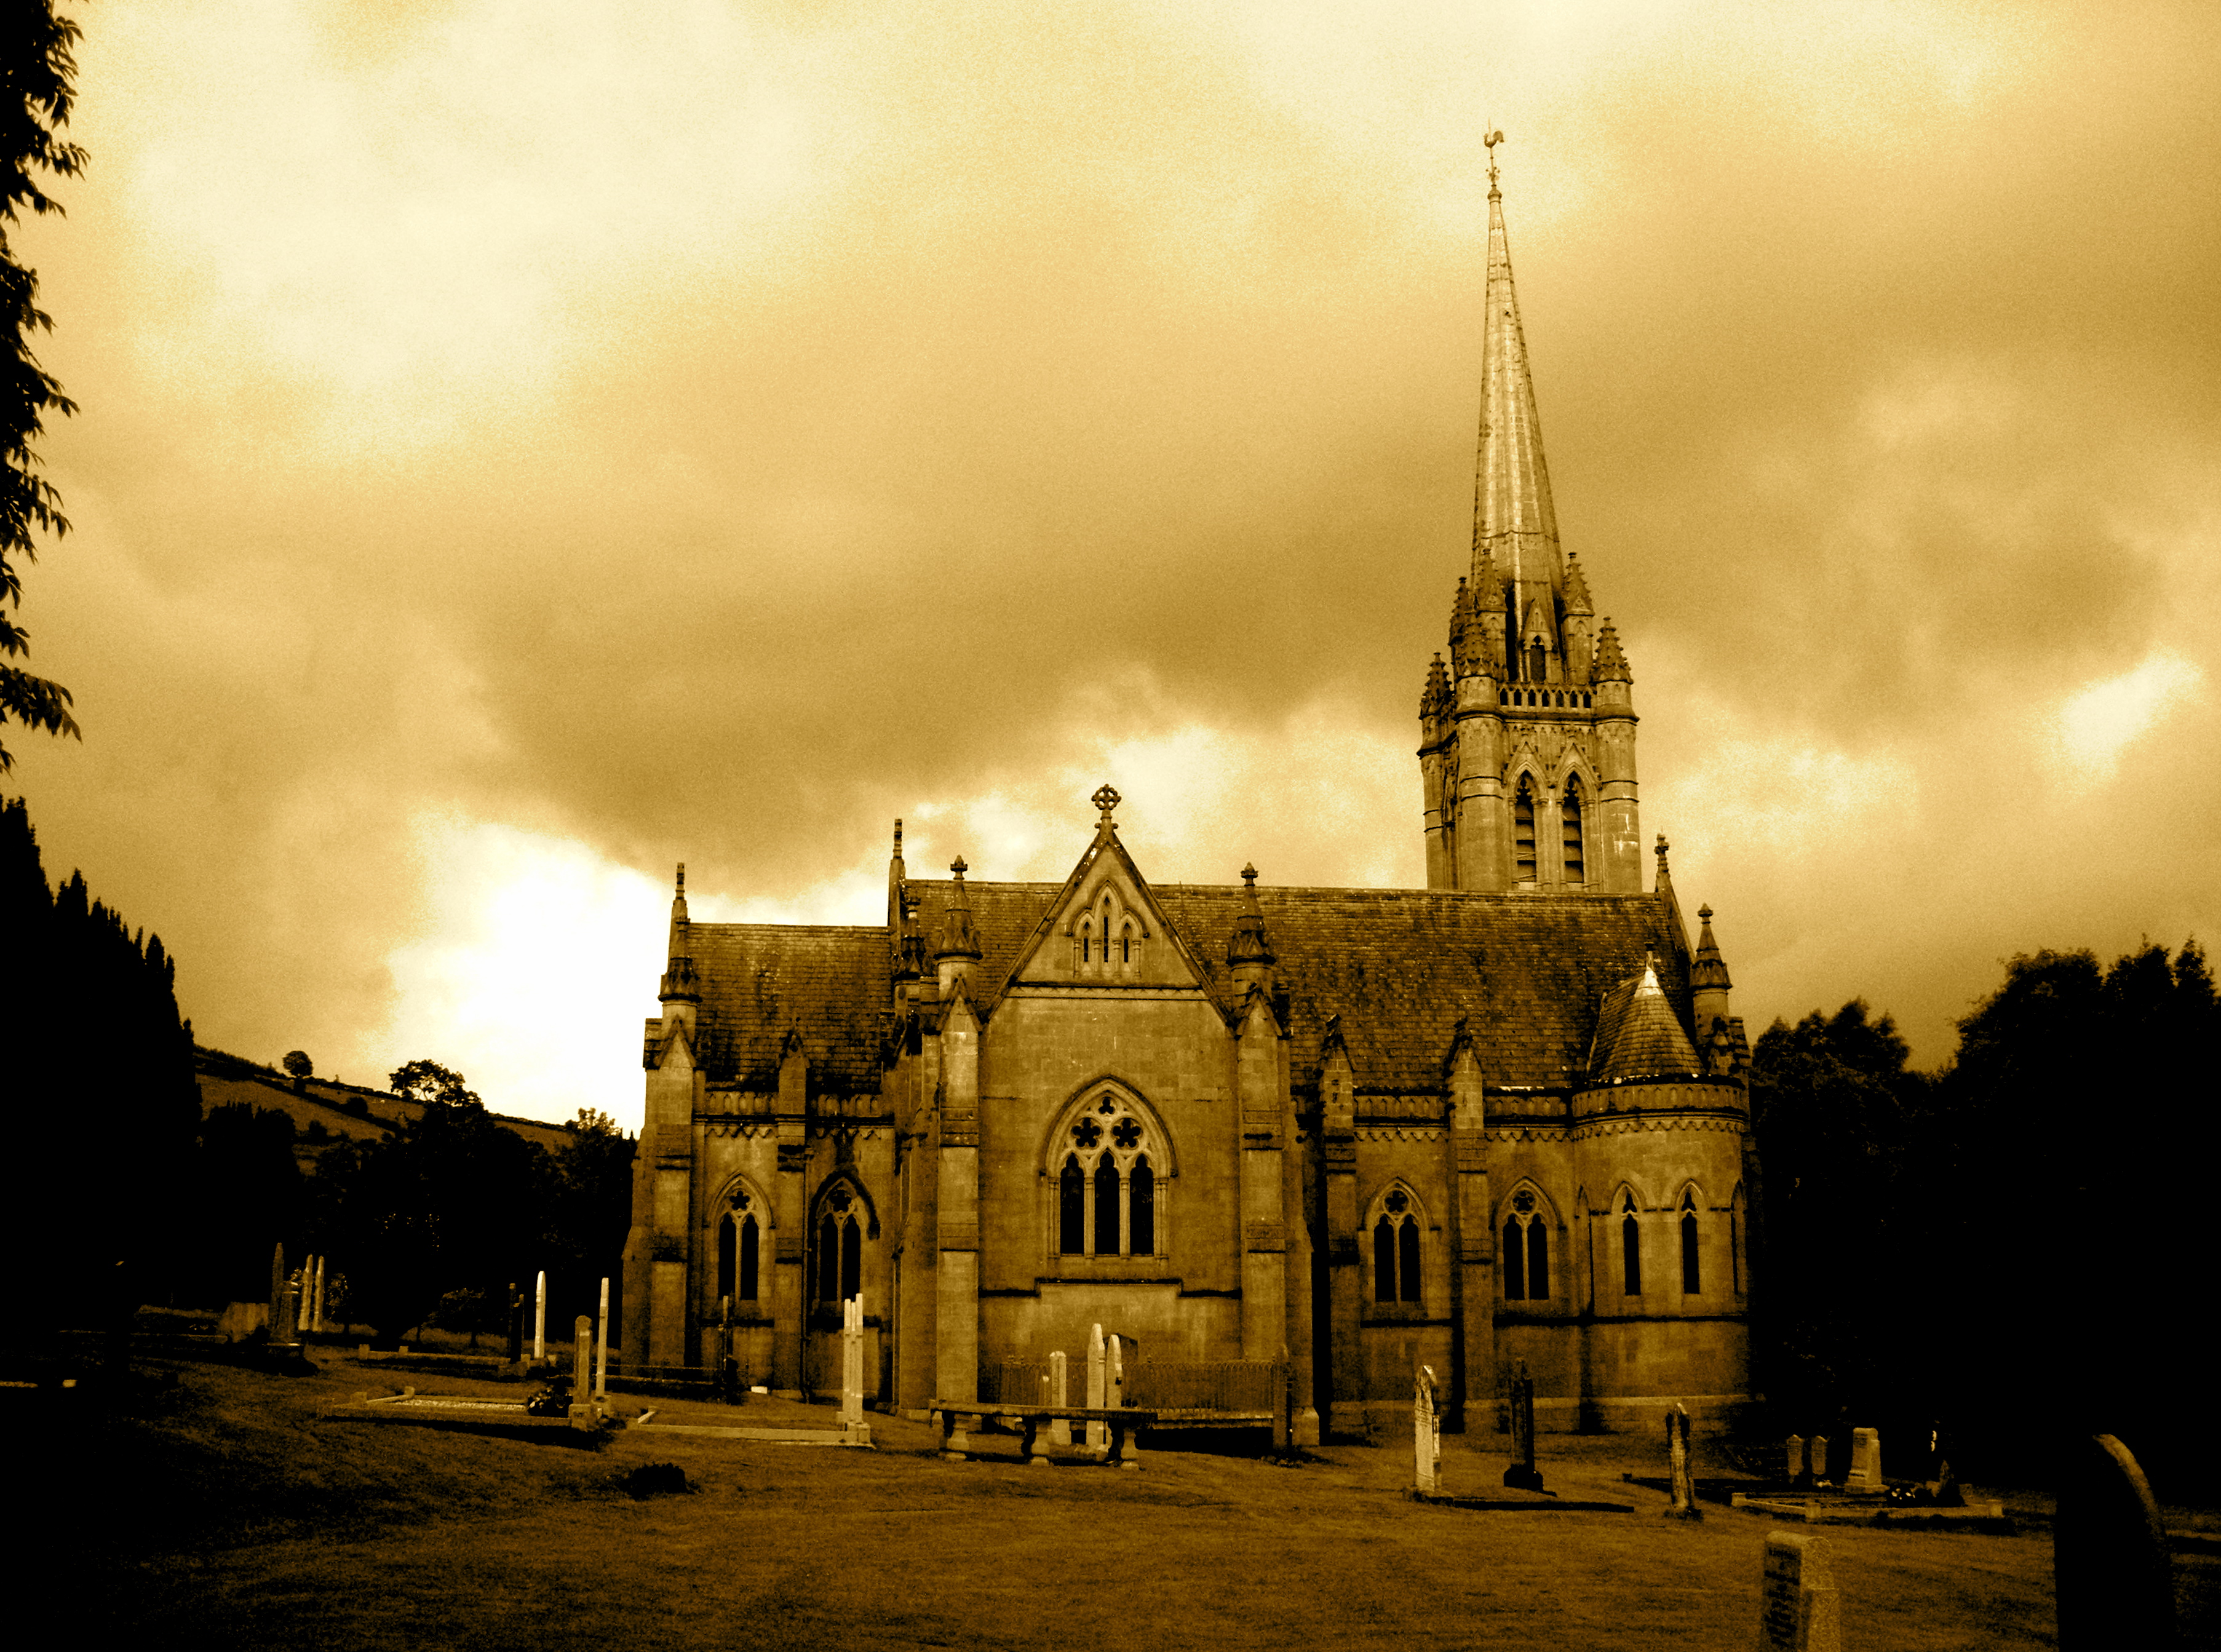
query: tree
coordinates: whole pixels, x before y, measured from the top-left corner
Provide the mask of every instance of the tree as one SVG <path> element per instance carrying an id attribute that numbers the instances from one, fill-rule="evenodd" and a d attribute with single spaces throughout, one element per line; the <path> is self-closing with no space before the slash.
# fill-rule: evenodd
<path id="1" fill-rule="evenodd" d="M 479 1096 L 467 1088 L 462 1075 L 434 1061 L 422 1059 L 410 1061 L 389 1074 L 391 1092 L 426 1105 L 483 1109 Z"/>
<path id="2" fill-rule="evenodd" d="M 314 1072 L 312 1059 L 303 1051 L 297 1049 L 286 1054 L 282 1059 L 282 1064 L 285 1072 L 297 1080 L 306 1080 Z"/>
<path id="3" fill-rule="evenodd" d="M 59 139 L 73 104 L 75 64 L 71 47 L 81 34 L 73 21 L 54 16 L 50 0 L 17 0 L 8 28 L 0 36 L 0 604 L 20 610 L 21 577 L 10 556 L 35 560 L 35 535 L 43 531 L 59 537 L 69 530 L 56 489 L 36 472 L 40 461 L 33 446 L 48 411 L 65 417 L 78 410 L 29 348 L 33 333 L 52 330 L 52 318 L 37 307 L 37 277 L 19 261 L 6 231 L 25 209 L 37 216 L 64 210 L 40 187 L 34 171 L 75 178 L 88 159 L 81 147 Z M 0 659 L 0 730 L 11 720 L 48 732 L 81 739 L 67 689 Z M 4 612 L 0 612 L 0 657 L 21 657 L 28 652 L 28 635 Z M 12 767 L 12 757 L 0 742 L 0 773 Z"/>

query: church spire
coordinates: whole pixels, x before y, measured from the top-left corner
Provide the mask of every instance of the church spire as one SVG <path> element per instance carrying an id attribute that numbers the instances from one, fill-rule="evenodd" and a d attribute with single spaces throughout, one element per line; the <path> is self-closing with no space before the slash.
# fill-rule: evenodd
<path id="1" fill-rule="evenodd" d="M 1549 616 L 1554 631 L 1562 575 L 1554 505 L 1543 457 L 1536 401 L 1514 288 L 1493 150 L 1502 134 L 1491 132 L 1486 141 L 1491 155 L 1482 404 L 1476 472 L 1472 577 L 1477 594 L 1486 597 L 1492 583 L 1483 577 L 1492 572 L 1506 582 L 1509 610 L 1517 625 L 1533 610 Z M 1530 640 L 1523 634 L 1511 639 L 1523 646 Z"/>

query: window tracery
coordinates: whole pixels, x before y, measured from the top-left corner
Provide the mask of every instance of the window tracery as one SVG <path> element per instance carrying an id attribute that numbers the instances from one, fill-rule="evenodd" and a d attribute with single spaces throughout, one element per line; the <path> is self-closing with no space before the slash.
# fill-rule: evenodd
<path id="1" fill-rule="evenodd" d="M 728 1209 L 720 1216 L 716 1237 L 716 1292 L 721 1299 L 728 1298 L 737 1303 L 757 1300 L 760 1245 L 760 1229 L 751 1195 L 743 1191 L 733 1193 Z"/>
<path id="2" fill-rule="evenodd" d="M 1160 1254 L 1159 1176 L 1167 1159 L 1148 1120 L 1122 1095 L 1108 1091 L 1093 1095 L 1050 1142 L 1056 1181 L 1056 1253 L 1065 1256 L 1148 1256 Z"/>
<path id="3" fill-rule="evenodd" d="M 1499 1260 L 1505 1300 L 1545 1301 L 1551 1297 L 1549 1253 L 1549 1223 L 1547 1210 L 1531 1188 L 1517 1189 L 1508 1202 L 1503 1231 L 1503 1247 Z"/>
<path id="4" fill-rule="evenodd" d="M 835 1184 L 823 1198 L 816 1236 L 816 1250 L 814 1269 L 818 1300 L 828 1303 L 844 1302 L 860 1293 L 861 1252 L 866 1211 L 853 1189 L 845 1184 Z"/>
<path id="5" fill-rule="evenodd" d="M 1373 1230 L 1375 1302 L 1382 1304 L 1422 1304 L 1424 1298 L 1422 1243 L 1422 1218 L 1409 1192 L 1399 1186 L 1391 1187 L 1378 1202 Z"/>

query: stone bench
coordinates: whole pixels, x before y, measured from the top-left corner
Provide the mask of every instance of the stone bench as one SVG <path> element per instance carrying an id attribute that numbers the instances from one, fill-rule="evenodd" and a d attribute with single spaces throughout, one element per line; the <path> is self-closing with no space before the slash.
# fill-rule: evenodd
<path id="1" fill-rule="evenodd" d="M 1104 1424 L 1109 1436 L 1107 1463 L 1134 1471 L 1140 1468 L 1135 1436 L 1157 1421 L 1155 1411 L 1128 1407 L 1096 1408 L 982 1402 L 950 1402 L 936 1399 L 929 1402 L 933 1422 L 941 1434 L 941 1455 L 948 1461 L 967 1461 L 972 1453 L 967 1419 L 993 1417 L 1019 1420 L 1023 1429 L 1022 1456 L 1031 1466 L 1047 1466 L 1050 1460 L 1042 1425 L 1058 1420 Z"/>

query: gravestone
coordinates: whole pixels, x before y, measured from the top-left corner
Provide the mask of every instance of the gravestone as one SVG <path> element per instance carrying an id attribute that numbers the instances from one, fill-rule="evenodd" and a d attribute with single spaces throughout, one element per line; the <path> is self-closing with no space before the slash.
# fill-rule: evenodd
<path id="1" fill-rule="evenodd" d="M 1811 1467 L 1807 1442 L 1802 1436 L 1793 1435 L 1788 1436 L 1785 1450 L 1785 1477 L 1788 1484 L 1794 1489 L 1809 1489 L 1812 1480 Z"/>
<path id="2" fill-rule="evenodd" d="M 547 1296 L 546 1272 L 542 1269 L 538 1275 L 535 1294 L 533 1357 L 535 1362 L 545 1359 L 545 1330 Z"/>
<path id="3" fill-rule="evenodd" d="M 2103 1435 L 2073 1441 L 2061 1467 L 2054 1527 L 2057 1643 L 2062 1652 L 2143 1652 L 2175 1644 L 2172 1569 L 2163 1528 L 2150 1489 L 2133 1455 L 2113 1436 Z"/>
<path id="4" fill-rule="evenodd" d="M 842 1338 L 843 1380 L 841 1417 L 852 1443 L 869 1443 L 869 1432 L 863 1411 L 863 1363 L 864 1325 L 863 1302 L 860 1293 L 843 1303 L 844 1317 Z"/>
<path id="5" fill-rule="evenodd" d="M 1695 1520 L 1702 1518 L 1702 1512 L 1697 1505 L 1694 1492 L 1690 1419 L 1680 1403 L 1665 1417 L 1668 1449 L 1671 1501 L 1667 1514 L 1671 1517 Z"/>
<path id="6" fill-rule="evenodd" d="M 1852 1455 L 1851 1465 L 1844 1480 L 1845 1490 L 1851 1491 L 1881 1492 L 1884 1488 L 1880 1463 L 1880 1451 L 1878 1431 L 1873 1429 L 1855 1429 L 1852 1434 Z"/>
<path id="7" fill-rule="evenodd" d="M 1768 1534 L 1765 1547 L 1759 1646 L 1765 1652 L 1841 1652 L 1839 1600 L 1830 1576 L 1828 1542 L 1823 1538 L 1778 1531 Z"/>
<path id="8" fill-rule="evenodd" d="M 1827 1436 L 1815 1436 L 1810 1442 L 1810 1458 L 1812 1484 L 1817 1486 L 1829 1485 L 1829 1460 L 1830 1442 Z"/>
<path id="9" fill-rule="evenodd" d="M 325 1333 L 326 1281 L 326 1257 L 319 1254 L 316 1260 L 314 1298 L 311 1317 L 311 1329 L 319 1335 Z"/>
<path id="10" fill-rule="evenodd" d="M 1121 1337 L 1115 1334 L 1108 1338 L 1105 1367 L 1104 1397 L 1102 1403 L 1106 1408 L 1114 1409 L 1123 1407 L 1123 1358 L 1124 1346 Z M 1105 1450 L 1108 1450 L 1108 1424 L 1102 1425 L 1105 1430 Z"/>
<path id="11" fill-rule="evenodd" d="M 1522 1361 L 1515 1366 L 1515 1374 L 1511 1386 L 1510 1418 L 1512 1438 L 1513 1461 L 1502 1479 L 1505 1486 L 1539 1492 L 1545 1488 L 1535 1461 L 1534 1383 Z"/>
<path id="12" fill-rule="evenodd" d="M 568 1416 L 573 1429 L 591 1428 L 599 1419 L 592 1402 L 590 1389 L 593 1322 L 585 1315 L 578 1315 L 574 1322 Z"/>
<path id="13" fill-rule="evenodd" d="M 1066 1355 L 1059 1349 L 1049 1355 L 1048 1379 L 1049 1390 L 1048 1403 L 1054 1407 L 1063 1408 L 1069 1405 L 1067 1361 Z M 1055 1418 L 1050 1424 L 1050 1437 L 1052 1444 L 1068 1448 L 1072 1442 L 1070 1418 Z"/>
<path id="14" fill-rule="evenodd" d="M 729 1405 L 742 1404 L 741 1374 L 735 1349 L 731 1315 L 731 1296 L 728 1294 L 720 1298 L 720 1317 L 717 1337 L 716 1373 L 715 1386 L 716 1396 Z"/>
<path id="15" fill-rule="evenodd" d="M 286 1322 L 284 1316 L 284 1298 L 287 1278 L 285 1264 L 285 1248 L 281 1241 L 274 1244 L 271 1267 L 267 1322 L 270 1341 L 276 1342 L 285 1340 Z"/>
<path id="16" fill-rule="evenodd" d="M 595 1392 L 597 1401 L 606 1400 L 610 1280 L 604 1275 L 601 1280 L 597 1319 L 597 1369 Z"/>
<path id="17" fill-rule="evenodd" d="M 1098 1410 L 1104 1405 L 1104 1347 L 1101 1325 L 1098 1323 L 1092 1327 L 1088 1349 L 1085 1407 Z M 1085 1442 L 1088 1449 L 1107 1453 L 1108 1437 L 1106 1424 L 1098 1421 L 1086 1423 Z"/>
<path id="18" fill-rule="evenodd" d="M 1416 1366 L 1412 1418 L 1414 1436 L 1414 1493 L 1423 1496 L 1436 1494 L 1440 1489 L 1440 1430 L 1436 1389 L 1431 1368 L 1422 1364 Z"/>

